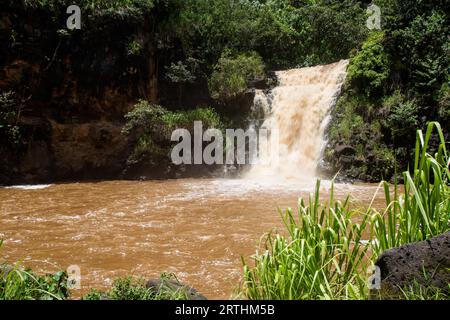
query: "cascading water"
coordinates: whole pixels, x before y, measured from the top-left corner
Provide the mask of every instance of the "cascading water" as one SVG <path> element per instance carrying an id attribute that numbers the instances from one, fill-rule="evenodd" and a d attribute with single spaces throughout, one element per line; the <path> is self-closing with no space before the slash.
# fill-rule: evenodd
<path id="1" fill-rule="evenodd" d="M 251 179 L 279 178 L 284 179 L 310 179 L 316 175 L 316 169 L 326 142 L 324 133 L 329 120 L 329 113 L 336 101 L 345 79 L 348 60 L 342 60 L 333 64 L 275 72 L 279 84 L 267 94 L 260 90 L 256 91 L 254 102 L 254 113 L 258 119 L 263 114 L 264 121 L 261 128 L 265 128 L 273 134 L 277 134 L 277 147 L 270 143 L 265 152 L 260 152 L 258 159 L 259 164 L 252 166 L 245 176 Z"/>

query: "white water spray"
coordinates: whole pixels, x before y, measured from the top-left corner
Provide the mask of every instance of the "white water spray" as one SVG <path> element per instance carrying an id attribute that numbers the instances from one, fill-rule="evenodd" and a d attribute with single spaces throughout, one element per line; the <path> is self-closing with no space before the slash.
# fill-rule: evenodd
<path id="1" fill-rule="evenodd" d="M 279 143 L 277 148 L 272 147 L 266 152 L 259 155 L 261 164 L 253 166 L 247 174 L 245 178 L 256 179 L 294 179 L 309 180 L 316 176 L 316 169 L 326 143 L 325 138 L 325 129 L 329 121 L 330 111 L 336 102 L 345 79 L 348 60 L 342 60 L 333 64 L 275 72 L 279 83 L 268 95 L 257 89 L 254 102 L 255 114 L 264 114 L 264 121 L 262 126 L 279 135 Z"/>

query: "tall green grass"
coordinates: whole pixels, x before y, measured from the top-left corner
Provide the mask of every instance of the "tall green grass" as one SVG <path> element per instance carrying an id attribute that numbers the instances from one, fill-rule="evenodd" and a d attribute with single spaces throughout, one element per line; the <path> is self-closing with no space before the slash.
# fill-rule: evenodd
<path id="1" fill-rule="evenodd" d="M 365 278 L 359 272 L 364 266 L 364 260 L 368 247 L 361 244 L 364 231 L 369 220 L 367 215 L 349 208 L 349 197 L 342 203 L 334 199 L 333 186 L 331 186 L 329 204 L 321 204 L 319 200 L 320 191 L 320 181 L 317 181 L 315 192 L 309 197 L 309 205 L 300 200 L 296 216 L 290 208 L 281 213 L 286 229 L 287 235 L 278 234 L 274 236 L 269 235 L 266 242 L 267 250 L 264 254 L 256 254 L 254 258 L 255 266 L 251 268 L 244 259 L 244 295 L 251 299 L 343 299 L 358 298 L 365 293 Z M 363 217 L 359 223 L 354 222 L 358 216 Z"/>
<path id="2" fill-rule="evenodd" d="M 266 243 L 266 251 L 263 255 L 258 252 L 253 256 L 253 265 L 243 260 L 243 284 L 240 289 L 243 296 L 250 299 L 339 299 L 368 298 L 368 289 L 366 283 L 368 268 L 384 250 L 412 242 L 423 240 L 450 230 L 450 178 L 449 167 L 450 161 L 447 153 L 445 139 L 439 123 L 433 122 L 428 125 L 425 135 L 418 129 L 413 170 L 404 172 L 404 185 L 400 186 L 395 182 L 392 188 L 387 182 L 380 182 L 385 194 L 386 208 L 382 213 L 373 208 L 371 203 L 366 211 L 360 212 L 350 208 L 348 198 L 342 203 L 334 199 L 332 186 L 328 203 L 320 204 L 319 180 L 314 193 L 309 197 L 309 206 L 300 199 L 297 217 L 288 209 L 282 216 L 286 229 L 286 234 L 268 235 Z M 442 297 L 442 292 L 433 288 L 422 288 L 418 291 L 417 287 L 405 288 L 403 298 L 427 298 L 427 292 L 430 299 Z M 434 131 L 436 128 L 438 145 L 435 154 L 428 154 Z M 368 239 L 363 239 L 363 234 L 368 234 Z"/>
<path id="3" fill-rule="evenodd" d="M 389 183 L 383 182 L 386 204 L 386 210 L 382 213 L 374 211 L 371 224 L 374 240 L 372 245 L 375 255 L 379 255 L 382 251 L 408 243 L 424 240 L 442 233 L 450 229 L 450 190 L 449 186 L 450 178 L 449 164 L 450 160 L 447 153 L 444 135 L 438 122 L 432 122 L 428 124 L 425 136 L 421 130 L 417 131 L 414 166 L 412 172 L 408 170 L 403 173 L 404 185 L 400 186 L 394 183 L 393 196 L 391 195 Z M 436 153 L 432 155 L 427 152 L 434 129 L 436 129 L 439 143 Z"/>

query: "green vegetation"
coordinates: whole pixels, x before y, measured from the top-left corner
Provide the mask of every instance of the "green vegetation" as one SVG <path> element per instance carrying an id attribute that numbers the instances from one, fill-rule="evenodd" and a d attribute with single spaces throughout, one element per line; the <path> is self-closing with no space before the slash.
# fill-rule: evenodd
<path id="1" fill-rule="evenodd" d="M 450 300 L 450 295 L 443 290 L 438 288 L 430 287 L 424 287 L 415 282 L 410 287 L 402 289 L 401 292 L 402 293 L 401 298 L 405 300 Z M 448 289 L 450 293 L 450 283 Z"/>
<path id="2" fill-rule="evenodd" d="M 317 181 L 315 193 L 310 196 L 309 205 L 305 205 L 304 200 L 300 200 L 297 214 L 293 214 L 290 208 L 284 213 L 280 212 L 289 236 L 279 234 L 275 236 L 269 235 L 266 241 L 267 251 L 263 254 L 256 254 L 254 261 L 256 266 L 252 268 L 244 261 L 244 271 L 245 297 L 252 299 L 286 299 L 290 300 L 309 299 L 328 299 L 357 298 L 364 294 L 366 286 L 365 275 L 358 273 L 362 266 L 368 248 L 361 245 L 363 234 L 368 221 L 368 216 L 363 215 L 363 220 L 359 223 L 352 222 L 362 213 L 349 208 L 349 197 L 342 203 L 334 199 L 333 186 L 331 186 L 329 204 L 323 204 L 319 203 L 320 189 L 320 182 Z"/>
<path id="3" fill-rule="evenodd" d="M 382 8 L 382 31 L 371 33 L 359 50 L 351 58 L 344 93 L 338 101 L 329 133 L 329 143 L 326 160 L 337 170 L 341 170 L 341 175 L 356 179 L 376 181 L 390 178 L 395 174 L 394 159 L 399 167 L 406 167 L 413 154 L 414 136 L 415 128 L 424 126 L 430 121 L 439 121 L 447 135 L 450 131 L 449 105 L 450 61 L 450 48 L 447 36 L 450 31 L 448 6 L 442 2 L 427 2 L 412 0 L 381 0 L 373 2 Z M 358 154 L 349 165 L 341 163 L 332 149 L 338 144 L 350 145 L 355 149 L 365 150 L 365 154 Z"/>
<path id="4" fill-rule="evenodd" d="M 137 56 L 141 54 L 143 50 L 142 46 L 138 41 L 134 40 L 130 42 L 128 46 L 128 52 L 127 50 L 128 55 L 133 55 Z"/>
<path id="5" fill-rule="evenodd" d="M 257 51 L 271 67 L 284 67 L 331 62 L 346 57 L 350 51 L 363 41 L 366 35 L 365 22 L 366 17 L 365 4 L 361 1 L 338 1 L 334 0 L 306 1 L 274 0 L 154 0 L 82 0 L 77 2 L 81 9 L 91 14 L 108 14 L 120 18 L 143 16 L 150 12 L 158 12 L 158 39 L 163 47 L 168 47 L 177 42 L 181 42 L 183 53 L 186 59 L 194 58 L 202 62 L 201 72 L 210 73 L 222 54 L 227 48 L 239 53 L 253 51 Z M 50 10 L 55 16 L 63 16 L 66 11 L 61 9 L 73 3 L 67 0 L 26 0 L 25 5 L 29 8 Z"/>
<path id="6" fill-rule="evenodd" d="M 141 8 L 139 9 L 148 8 L 153 8 L 155 1 L 153 0 L 79 0 L 75 3 L 84 10 L 88 10 L 92 11 L 97 10 L 109 10 L 128 9 Z M 68 6 L 74 4 L 73 1 L 63 0 L 25 0 L 25 4 L 30 7 L 35 8 L 47 8 L 55 12 L 63 6 Z"/>
<path id="7" fill-rule="evenodd" d="M 89 293 L 82 297 L 82 300 L 188 300 L 189 295 L 185 288 L 176 288 L 172 285 L 170 285 L 170 280 L 179 283 L 178 279 L 172 274 L 163 274 L 161 277 L 161 284 L 155 291 L 155 288 L 147 288 L 145 280 L 142 278 L 135 278 L 131 277 L 117 278 L 114 282 L 112 287 L 109 291 L 104 292 L 94 289 L 92 289 Z"/>
<path id="8" fill-rule="evenodd" d="M 65 272 L 61 271 L 51 275 L 41 276 L 37 275 L 31 270 L 21 270 L 17 268 L 13 268 L 9 271 L 7 266 L 0 266 L 0 300 L 62 300 L 67 298 L 69 294 L 67 287 L 67 275 Z"/>
<path id="9" fill-rule="evenodd" d="M 222 129 L 222 124 L 219 116 L 212 108 L 198 108 L 193 110 L 183 111 L 170 111 L 158 105 L 154 105 L 144 100 L 140 100 L 129 113 L 125 115 L 126 123 L 125 127 L 123 129 L 123 133 L 128 134 L 134 131 L 139 131 L 147 134 L 151 134 L 155 135 L 162 132 L 160 131 L 165 129 L 168 133 L 177 128 L 188 128 L 192 127 L 194 121 L 202 121 L 205 128 L 215 128 Z"/>
<path id="10" fill-rule="evenodd" d="M 65 299 L 70 295 L 67 286 L 67 274 L 62 270 L 51 275 L 39 276 L 29 269 L 24 270 L 20 268 L 19 264 L 12 266 L 2 263 L 0 266 L 0 300 L 60 300 Z M 2 241 L 0 241 L 0 250 L 2 246 Z"/>
<path id="11" fill-rule="evenodd" d="M 169 160 L 168 156 L 172 145 L 170 139 L 172 131 L 178 128 L 184 128 L 192 131 L 193 127 L 194 121 L 201 121 L 204 129 L 210 128 L 223 129 L 223 124 L 218 114 L 211 108 L 198 108 L 193 110 L 181 111 L 170 111 L 158 105 L 154 105 L 144 100 L 140 100 L 129 113 L 125 115 L 126 123 L 122 131 L 123 134 L 133 136 L 136 141 L 133 154 L 130 156 L 129 161 L 134 162 L 149 154 L 155 155 Z"/>
<path id="12" fill-rule="evenodd" d="M 260 56 L 254 52 L 247 54 L 241 54 L 235 57 L 231 56 L 229 51 L 224 52 L 216 65 L 209 81 L 209 87 L 211 95 L 214 99 L 225 100 L 235 97 L 245 92 L 250 82 L 264 79 L 265 75 L 264 69 L 264 65 Z"/>
<path id="13" fill-rule="evenodd" d="M 349 207 L 348 198 L 342 203 L 333 199 L 333 187 L 331 187 L 329 203 L 320 204 L 320 185 L 318 181 L 315 193 L 311 194 L 308 207 L 300 199 L 297 218 L 289 208 L 282 216 L 285 223 L 287 235 L 279 234 L 266 236 L 266 250 L 265 254 L 255 253 L 253 268 L 244 260 L 244 280 L 241 292 L 243 296 L 252 299 L 368 299 L 368 291 L 365 284 L 370 261 L 374 261 L 385 250 L 408 243 L 424 240 L 450 230 L 450 174 L 449 170 L 450 158 L 446 150 L 444 136 L 439 124 L 434 122 L 428 125 L 425 137 L 419 129 L 417 135 L 414 168 L 403 173 L 405 181 L 402 191 L 396 183 L 392 186 L 385 182 L 380 182 L 385 191 L 386 209 L 382 214 L 370 205 L 365 214 Z M 445 299 L 445 293 L 435 288 L 424 287 L 417 284 L 402 289 L 404 299 Z M 429 145 L 435 127 L 440 143 L 434 156 L 428 153 Z"/>
<path id="14" fill-rule="evenodd" d="M 0 265 L 0 300 L 63 300 L 69 296 L 69 292 L 67 288 L 67 273 L 63 271 L 60 271 L 50 275 L 43 276 L 39 276 L 29 269 L 22 269 L 17 262 L 13 267 L 2 262 Z M 4 242 L 0 239 L 0 251 Z"/>
<path id="15" fill-rule="evenodd" d="M 257 51 L 270 68 L 282 68 L 331 62 L 343 58 L 365 38 L 365 8 L 360 2 L 348 1 L 305 1 L 275 0 L 262 1 L 238 0 L 186 0 L 180 6 L 179 15 L 174 19 L 176 34 L 182 41 L 183 49 L 187 56 L 191 56 L 205 62 L 205 71 L 210 71 L 226 48 L 238 52 L 244 52 Z"/>
<path id="16" fill-rule="evenodd" d="M 361 50 L 356 54 L 348 68 L 347 81 L 359 91 L 369 95 L 373 92 L 367 90 L 375 90 L 380 88 L 382 84 L 387 78 L 389 74 L 388 65 L 389 60 L 385 51 L 382 42 L 385 35 L 381 32 L 375 32 L 370 35 L 367 40 L 362 46 Z"/>
<path id="17" fill-rule="evenodd" d="M 447 153 L 443 133 L 438 123 L 429 123 L 424 137 L 422 131 L 417 131 L 417 137 L 414 166 L 412 172 L 406 171 L 403 174 L 405 182 L 402 189 L 394 183 L 394 194 L 391 198 L 389 184 L 383 181 L 386 203 L 386 211 L 382 214 L 376 212 L 372 218 L 372 229 L 374 238 L 378 240 L 373 243 L 372 249 L 376 255 L 387 249 L 400 246 L 407 243 L 421 241 L 440 234 L 450 230 L 450 173 L 449 169 L 450 159 Z M 437 152 L 434 156 L 427 153 L 428 148 L 434 127 L 441 143 Z"/>

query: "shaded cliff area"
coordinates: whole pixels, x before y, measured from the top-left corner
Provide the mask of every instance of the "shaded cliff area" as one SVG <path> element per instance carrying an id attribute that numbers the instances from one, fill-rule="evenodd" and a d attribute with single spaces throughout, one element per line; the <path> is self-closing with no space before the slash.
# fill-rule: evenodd
<path id="1" fill-rule="evenodd" d="M 0 164 L 0 184 L 29 183 L 78 179 L 158 177 L 175 176 L 176 172 L 168 169 L 170 158 L 164 157 L 166 164 L 156 159 L 147 165 L 129 170 L 127 160 L 132 151 L 134 137 L 121 134 L 125 115 L 140 98 L 153 103 L 162 103 L 169 108 L 191 108 L 211 104 L 206 81 L 186 84 L 185 92 L 190 94 L 178 95 L 173 83 L 167 81 L 159 67 L 176 58 L 180 49 L 176 45 L 167 46 L 161 45 L 156 25 L 162 25 L 169 16 L 170 7 L 146 5 L 115 9 L 107 8 L 103 10 L 83 10 L 81 30 L 70 30 L 65 27 L 68 16 L 65 5 L 47 6 L 34 6 L 16 1 L 7 1 L 0 14 L 0 41 L 2 45 L 0 57 L 0 88 L 2 107 L 2 120 L 0 151 L 2 158 Z"/>

